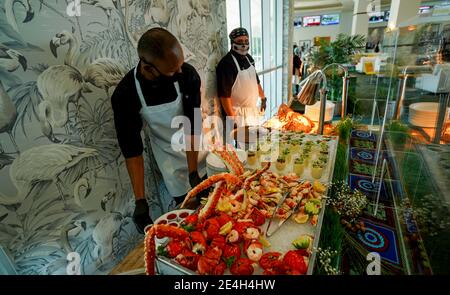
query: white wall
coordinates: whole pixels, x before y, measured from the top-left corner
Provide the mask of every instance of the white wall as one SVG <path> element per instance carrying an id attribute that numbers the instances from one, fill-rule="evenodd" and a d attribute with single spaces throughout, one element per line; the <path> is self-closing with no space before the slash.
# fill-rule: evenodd
<path id="1" fill-rule="evenodd" d="M 352 21 L 353 15 L 352 11 L 344 11 L 342 12 L 341 13 L 341 19 L 340 17 L 341 22 L 339 26 L 340 31 L 338 32 L 345 34 L 349 34 L 351 33 L 352 25 Z"/>

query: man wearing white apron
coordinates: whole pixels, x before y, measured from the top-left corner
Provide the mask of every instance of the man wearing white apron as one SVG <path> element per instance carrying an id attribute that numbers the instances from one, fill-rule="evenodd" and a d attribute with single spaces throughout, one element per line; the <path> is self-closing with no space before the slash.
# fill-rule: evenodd
<path id="1" fill-rule="evenodd" d="M 143 148 L 141 133 L 144 121 L 149 125 L 150 141 L 152 152 L 169 194 L 180 204 L 189 190 L 201 182 L 201 177 L 205 175 L 205 153 L 199 152 L 192 144 L 195 136 L 199 136 L 201 132 L 200 97 L 200 77 L 192 66 L 184 62 L 183 52 L 180 44 L 171 33 L 161 28 L 155 28 L 145 32 L 138 43 L 139 64 L 124 77 L 117 87 L 111 99 L 114 114 L 114 118 L 119 145 L 125 158 L 128 171 L 131 180 L 136 201 L 136 207 L 133 217 L 138 230 L 142 233 L 145 226 L 152 223 L 149 213 L 149 208 L 145 198 Z M 191 129 L 183 128 L 172 128 L 172 119 L 185 115 L 191 124 Z M 172 144 L 173 139 L 183 138 L 186 145 L 184 151 Z"/>
<path id="2" fill-rule="evenodd" d="M 217 77 L 218 95 L 220 98 L 224 115 L 233 118 L 234 122 L 238 127 L 243 126 L 253 126 L 262 124 L 263 115 L 266 108 L 266 99 L 258 77 L 256 71 L 253 58 L 248 54 L 249 50 L 249 36 L 247 30 L 243 28 L 237 28 L 232 31 L 229 36 L 231 41 L 231 51 L 225 55 L 219 63 L 216 70 Z M 258 103 L 259 97 L 261 100 L 261 105 L 258 109 Z"/>

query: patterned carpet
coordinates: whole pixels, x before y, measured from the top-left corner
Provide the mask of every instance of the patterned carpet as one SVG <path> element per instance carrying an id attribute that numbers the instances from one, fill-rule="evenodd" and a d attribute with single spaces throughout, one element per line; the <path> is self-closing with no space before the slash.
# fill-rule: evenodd
<path id="1" fill-rule="evenodd" d="M 348 181 L 351 188 L 361 190 L 368 198 L 370 203 L 360 220 L 364 222 L 365 226 L 365 231 L 347 231 L 345 244 L 346 243 L 351 247 L 344 247 L 345 250 L 343 254 L 342 267 L 343 272 L 349 274 L 365 274 L 368 263 L 366 259 L 368 253 L 375 252 L 379 254 L 381 258 L 381 264 L 382 274 L 405 274 L 405 265 L 402 256 L 399 241 L 399 232 L 397 228 L 396 214 L 393 209 L 394 205 L 394 196 L 398 196 L 401 188 L 399 181 L 395 177 L 389 159 L 388 153 L 383 149 L 379 163 L 382 163 L 384 159 L 388 159 L 387 171 L 385 179 L 381 184 L 381 190 L 379 191 L 381 181 L 378 177 L 372 183 L 372 175 L 375 164 L 376 154 L 377 134 L 364 131 L 353 130 L 351 135 L 349 156 L 350 154 L 349 165 L 350 173 Z M 379 204 L 375 215 L 375 206 L 378 195 L 379 192 Z M 380 177 L 381 168 L 379 168 L 375 176 Z"/>

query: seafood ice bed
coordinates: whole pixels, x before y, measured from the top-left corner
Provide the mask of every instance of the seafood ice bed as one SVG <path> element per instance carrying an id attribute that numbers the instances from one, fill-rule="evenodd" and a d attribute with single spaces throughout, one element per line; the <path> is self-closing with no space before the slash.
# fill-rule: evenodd
<path id="1" fill-rule="evenodd" d="M 289 139 L 281 137 L 279 140 L 273 140 L 271 147 L 274 150 L 273 146 L 279 145 L 280 140 L 285 143 L 291 151 L 290 161 L 287 162 L 285 168 L 281 170 L 277 167 L 274 155 L 269 156 L 259 155 L 253 165 L 247 164 L 247 169 L 258 169 L 264 163 L 270 159 L 272 163 L 270 170 L 281 175 L 286 175 L 294 173 L 294 169 L 295 159 L 302 156 L 307 142 L 314 142 L 308 163 L 304 168 L 300 176 L 303 179 L 311 181 L 318 180 L 327 187 L 331 184 L 338 142 L 338 137 L 333 137 L 290 132 L 283 135 L 294 135 Z M 285 252 L 292 249 L 291 242 L 301 235 L 310 235 L 313 239 L 312 247 L 317 248 L 320 236 L 321 227 L 325 210 L 325 201 L 323 200 L 321 205 L 321 209 L 318 216 L 317 225 L 313 226 L 310 222 L 299 224 L 294 221 L 295 213 L 283 224 L 281 228 L 268 238 L 271 245 L 269 251 Z M 319 145 L 325 141 L 328 147 L 327 152 L 327 162 L 323 169 L 320 178 L 313 177 L 313 163 L 319 159 L 320 155 Z M 312 252 L 308 269 L 308 274 L 312 274 L 314 269 L 315 257 L 315 252 Z M 295 148 L 293 142 L 299 139 L 301 142 L 300 147 Z M 267 230 L 268 219 L 262 228 Z M 275 218 L 274 222 L 275 224 L 281 220 Z M 328 189 L 322 194 L 326 196 L 328 193 Z"/>
<path id="2" fill-rule="evenodd" d="M 260 226 L 262 240 L 266 240 L 263 253 L 272 252 L 286 253 L 293 250 L 293 241 L 301 237 L 310 236 L 311 240 L 308 247 L 309 254 L 307 274 L 312 274 L 315 262 L 315 252 L 310 250 L 318 245 L 325 206 L 324 197 L 327 193 L 332 176 L 337 146 L 337 138 L 311 135 L 304 135 L 290 132 L 264 141 L 255 149 L 255 153 L 250 152 L 250 159 L 247 163 L 246 170 L 261 169 L 268 162 L 272 163 L 270 169 L 261 174 L 259 180 L 248 183 L 249 199 L 256 198 L 259 202 L 266 197 L 256 193 L 261 191 L 261 185 L 264 184 L 264 190 L 271 187 L 263 182 L 269 182 L 274 179 L 279 186 L 290 191 L 290 195 L 286 198 L 285 203 L 289 204 L 288 200 L 294 204 L 288 206 L 284 204 L 279 207 L 282 198 L 279 192 L 270 207 L 255 205 L 265 216 L 265 223 Z M 163 274 L 198 274 L 182 266 L 173 260 L 162 256 L 157 256 L 156 263 L 158 273 Z M 163 224 L 169 224 L 176 214 L 178 224 L 182 224 L 187 211 L 176 211 L 168 213 L 162 217 Z M 288 215 L 290 217 L 278 230 L 269 237 L 266 236 L 267 226 L 272 215 L 276 216 L 272 220 L 271 230 Z M 230 203 L 223 195 L 214 206 L 216 212 L 229 210 Z M 239 173 L 239 167 L 229 159 L 225 159 L 229 154 L 221 154 L 224 162 L 229 161 L 232 165 L 228 165 L 233 174 L 243 173 L 243 168 Z M 321 211 L 305 214 L 305 209 L 312 201 L 319 202 L 320 206 L 315 206 Z M 305 195 L 296 200 L 291 193 L 295 189 L 304 190 Z M 263 274 L 263 269 L 256 263 L 253 274 Z M 167 239 L 156 239 L 156 247 L 167 244 Z M 299 209 L 291 215 L 284 213 L 294 207 Z M 296 159 L 305 158 L 304 154 L 308 154 L 308 161 L 296 161 Z M 321 169 L 320 173 L 313 171 L 318 165 Z M 216 185 L 215 191 L 219 190 L 221 185 Z M 282 151 L 290 148 L 289 154 Z M 294 164 L 303 163 L 300 168 Z M 225 274 L 230 274 L 230 270 L 226 269 Z M 267 198 L 275 194 L 268 194 Z M 320 190 L 316 189 L 317 186 L 322 188 Z M 267 146 L 271 152 L 267 152 Z M 300 172 L 296 176 L 295 171 Z M 316 167 L 312 167 L 314 162 Z M 243 245 L 239 245 L 242 250 Z M 289 183 L 291 178 L 293 182 Z"/>

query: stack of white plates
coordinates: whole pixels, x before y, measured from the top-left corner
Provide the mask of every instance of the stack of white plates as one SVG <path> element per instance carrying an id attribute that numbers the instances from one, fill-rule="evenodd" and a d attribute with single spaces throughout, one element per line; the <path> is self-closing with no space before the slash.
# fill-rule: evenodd
<path id="1" fill-rule="evenodd" d="M 318 102 L 311 106 L 307 105 L 305 107 L 305 116 L 309 118 L 311 121 L 315 122 L 319 122 L 320 114 L 320 101 L 318 101 Z M 325 121 L 330 121 L 333 119 L 335 104 L 329 101 L 326 102 Z"/>
<path id="2" fill-rule="evenodd" d="M 415 125 L 413 126 L 428 128 L 432 128 L 436 127 L 436 122 L 438 117 L 439 109 L 439 103 L 427 102 L 423 102 L 421 103 L 416 103 L 409 106 L 409 120 L 410 124 Z M 446 117 L 448 117 L 448 109 L 447 113 Z"/>
<path id="3" fill-rule="evenodd" d="M 206 165 L 207 173 L 208 177 L 218 174 L 226 172 L 228 172 L 227 168 L 221 159 L 216 155 L 212 153 L 209 153 L 206 159 Z M 236 152 L 240 161 L 244 164 L 244 167 L 246 165 L 247 157 L 247 153 L 243 150 L 239 150 L 239 148 Z"/>

